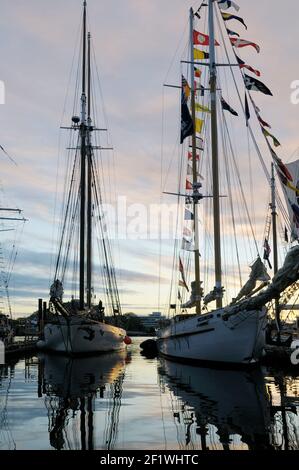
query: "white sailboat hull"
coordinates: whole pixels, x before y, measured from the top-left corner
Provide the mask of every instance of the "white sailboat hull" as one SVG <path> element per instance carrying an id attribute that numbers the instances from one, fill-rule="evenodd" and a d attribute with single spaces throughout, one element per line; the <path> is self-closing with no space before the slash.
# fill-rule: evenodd
<path id="1" fill-rule="evenodd" d="M 247 364 L 259 361 L 262 354 L 265 340 L 266 310 L 244 312 L 234 315 L 227 320 L 223 318 L 224 310 L 219 310 L 212 313 L 201 315 L 196 315 L 180 321 L 173 319 L 168 327 L 161 329 L 157 332 L 158 339 L 157 343 L 159 352 L 163 355 L 179 359 L 195 361 L 209 361 L 221 363 Z"/>
<path id="2" fill-rule="evenodd" d="M 122 351 L 125 347 L 124 340 L 126 336 L 126 331 L 120 328 L 105 323 L 78 319 L 70 319 L 68 325 L 65 319 L 61 319 L 59 323 L 50 323 L 45 325 L 44 330 L 44 340 L 38 342 L 38 348 L 42 350 L 53 351 L 73 355 L 96 354 L 113 351 Z"/>

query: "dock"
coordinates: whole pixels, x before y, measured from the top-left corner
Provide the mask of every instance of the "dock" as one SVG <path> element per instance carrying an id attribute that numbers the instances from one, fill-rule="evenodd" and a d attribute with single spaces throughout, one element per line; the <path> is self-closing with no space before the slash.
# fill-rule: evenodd
<path id="1" fill-rule="evenodd" d="M 34 353 L 37 349 L 37 339 L 31 339 L 29 340 L 21 341 L 17 341 L 11 344 L 6 346 L 5 351 L 5 355 L 6 359 Z"/>
<path id="2" fill-rule="evenodd" d="M 267 344 L 265 348 L 265 354 L 261 360 L 261 363 L 267 365 L 274 365 L 274 364 L 282 366 L 294 366 L 291 361 L 291 356 L 294 351 L 295 350 L 290 347 L 275 345 L 271 345 Z"/>

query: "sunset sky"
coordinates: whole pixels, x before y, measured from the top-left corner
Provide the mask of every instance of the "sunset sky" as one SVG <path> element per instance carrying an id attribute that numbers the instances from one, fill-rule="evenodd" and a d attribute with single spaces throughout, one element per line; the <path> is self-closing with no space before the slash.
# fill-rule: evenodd
<path id="1" fill-rule="evenodd" d="M 76 40 L 81 19 L 82 0 L 53 0 L 49 2 L 37 0 L 1 0 L 0 33 L 1 80 L 6 84 L 6 103 L 0 106 L 0 143 L 18 163 L 15 167 L 1 152 L 0 157 L 1 170 L 0 178 L 5 194 L 5 203 L 22 208 L 28 221 L 24 230 L 11 283 L 12 304 L 17 315 L 33 312 L 39 297 L 47 299 L 51 280 L 51 259 L 56 245 L 52 242 L 55 235 L 54 218 L 57 166 L 63 167 L 60 124 L 69 125 L 72 111 L 68 101 L 64 113 L 64 106 Z M 170 181 L 163 184 L 168 191 L 176 189 L 172 185 L 176 168 L 171 166 L 173 148 L 178 137 L 180 105 L 178 92 L 163 88 L 163 82 L 178 84 L 180 79 L 180 63 L 188 37 L 188 18 L 190 5 L 197 9 L 200 3 L 183 0 L 88 0 L 88 13 L 112 142 L 115 150 L 116 192 L 118 196 L 126 196 L 128 204 L 159 204 L 161 185 L 161 160 L 162 112 L 164 108 L 164 138 L 163 147 L 164 169 L 171 165 Z M 279 153 L 287 163 L 299 156 L 298 120 L 299 106 L 291 103 L 291 83 L 299 78 L 298 28 L 299 4 L 296 0 L 283 2 L 264 0 L 235 0 L 240 6 L 240 12 L 230 11 L 245 18 L 248 31 L 234 21 L 229 22 L 228 27 L 240 32 L 241 37 L 252 40 L 261 46 L 261 53 L 242 51 L 251 65 L 262 71 L 261 79 L 273 92 L 272 98 L 260 95 L 257 100 L 266 120 L 271 122 L 273 134 L 283 143 Z M 124 312 L 133 311 L 139 314 L 150 313 L 167 304 L 171 267 L 172 242 L 166 242 L 163 251 L 165 264 L 162 268 L 161 301 L 159 306 L 158 280 L 159 274 L 159 242 L 155 240 L 120 240 L 115 246 L 115 262 L 119 276 L 119 286 Z M 264 184 L 259 174 L 254 186 L 257 198 L 260 190 L 263 211 L 266 205 Z M 58 189 L 63 182 L 58 171 Z M 57 200 L 58 209 L 61 195 L 59 189 Z M 4 243 L 8 236 L 1 234 Z M 261 234 L 265 223 L 261 220 Z"/>

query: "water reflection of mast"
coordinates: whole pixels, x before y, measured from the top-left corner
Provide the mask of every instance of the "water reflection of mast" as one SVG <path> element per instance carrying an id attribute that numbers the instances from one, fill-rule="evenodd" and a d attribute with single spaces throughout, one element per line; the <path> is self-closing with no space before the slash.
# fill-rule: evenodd
<path id="1" fill-rule="evenodd" d="M 16 446 L 11 429 L 10 429 L 7 417 L 7 411 L 8 399 L 10 391 L 12 381 L 14 374 L 14 366 L 0 366 L 0 387 L 2 384 L 2 378 L 8 379 L 8 384 L 5 395 L 3 406 L 0 401 L 1 408 L 0 409 L 0 431 L 7 434 L 9 445 L 9 449 L 11 449 L 10 442 L 14 451 L 16 450 Z"/>
<path id="2" fill-rule="evenodd" d="M 94 417 L 96 397 L 105 398 L 106 385 L 110 385 L 106 394 L 112 394 L 112 408 L 108 410 L 109 427 L 104 431 L 105 442 L 104 447 L 111 449 L 115 443 L 118 429 L 119 411 L 121 404 L 123 373 L 125 362 L 125 352 L 108 354 L 104 357 L 73 360 L 63 357 L 44 356 L 39 363 L 39 376 L 38 393 L 40 397 L 44 392 L 46 396 L 45 402 L 48 410 L 50 445 L 58 450 L 75 447 L 84 450 L 91 450 L 95 449 L 94 434 Z M 73 447 L 70 439 L 69 430 L 71 422 L 73 426 Z M 75 432 L 79 430 L 79 435 Z"/>
<path id="3" fill-rule="evenodd" d="M 278 392 L 279 400 L 279 404 L 277 405 L 273 404 L 273 395 L 270 386 L 268 387 L 268 391 L 271 402 L 271 406 L 272 426 L 273 426 L 272 433 L 273 446 L 277 449 L 282 450 L 298 450 L 299 446 L 299 439 L 297 430 L 298 428 L 298 424 L 293 422 L 293 416 L 295 419 L 298 415 L 297 406 L 298 408 L 298 399 L 296 399 L 296 392 L 294 397 L 288 395 L 290 388 L 288 383 L 289 377 L 284 376 L 281 372 L 278 373 L 274 372 L 274 384 Z M 292 385 L 292 378 L 291 383 Z"/>
<path id="4" fill-rule="evenodd" d="M 119 415 L 121 406 L 121 402 L 123 387 L 124 374 L 121 374 L 119 378 L 112 384 L 112 388 L 111 392 L 112 396 L 112 407 L 108 417 L 108 423 L 107 428 L 104 435 L 105 437 L 105 449 L 109 450 L 113 449 L 115 445 L 117 437 L 119 421 Z"/>

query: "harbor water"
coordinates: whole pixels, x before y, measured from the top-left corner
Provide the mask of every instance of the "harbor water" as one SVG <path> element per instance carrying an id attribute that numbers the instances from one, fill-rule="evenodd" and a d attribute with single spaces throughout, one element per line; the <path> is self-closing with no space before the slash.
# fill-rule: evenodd
<path id="1" fill-rule="evenodd" d="M 134 338 L 133 343 L 126 352 L 81 359 L 72 359 L 62 356 L 41 354 L 30 358 L 16 360 L 0 367 L 0 450 L 73 450 L 78 449 L 133 450 L 138 449 L 155 450 L 216 450 L 299 449 L 299 395 L 299 379 L 292 371 L 282 372 L 263 367 L 248 371 L 205 368 L 178 363 L 160 358 L 146 358 L 141 355 L 139 345 L 143 338 Z"/>

